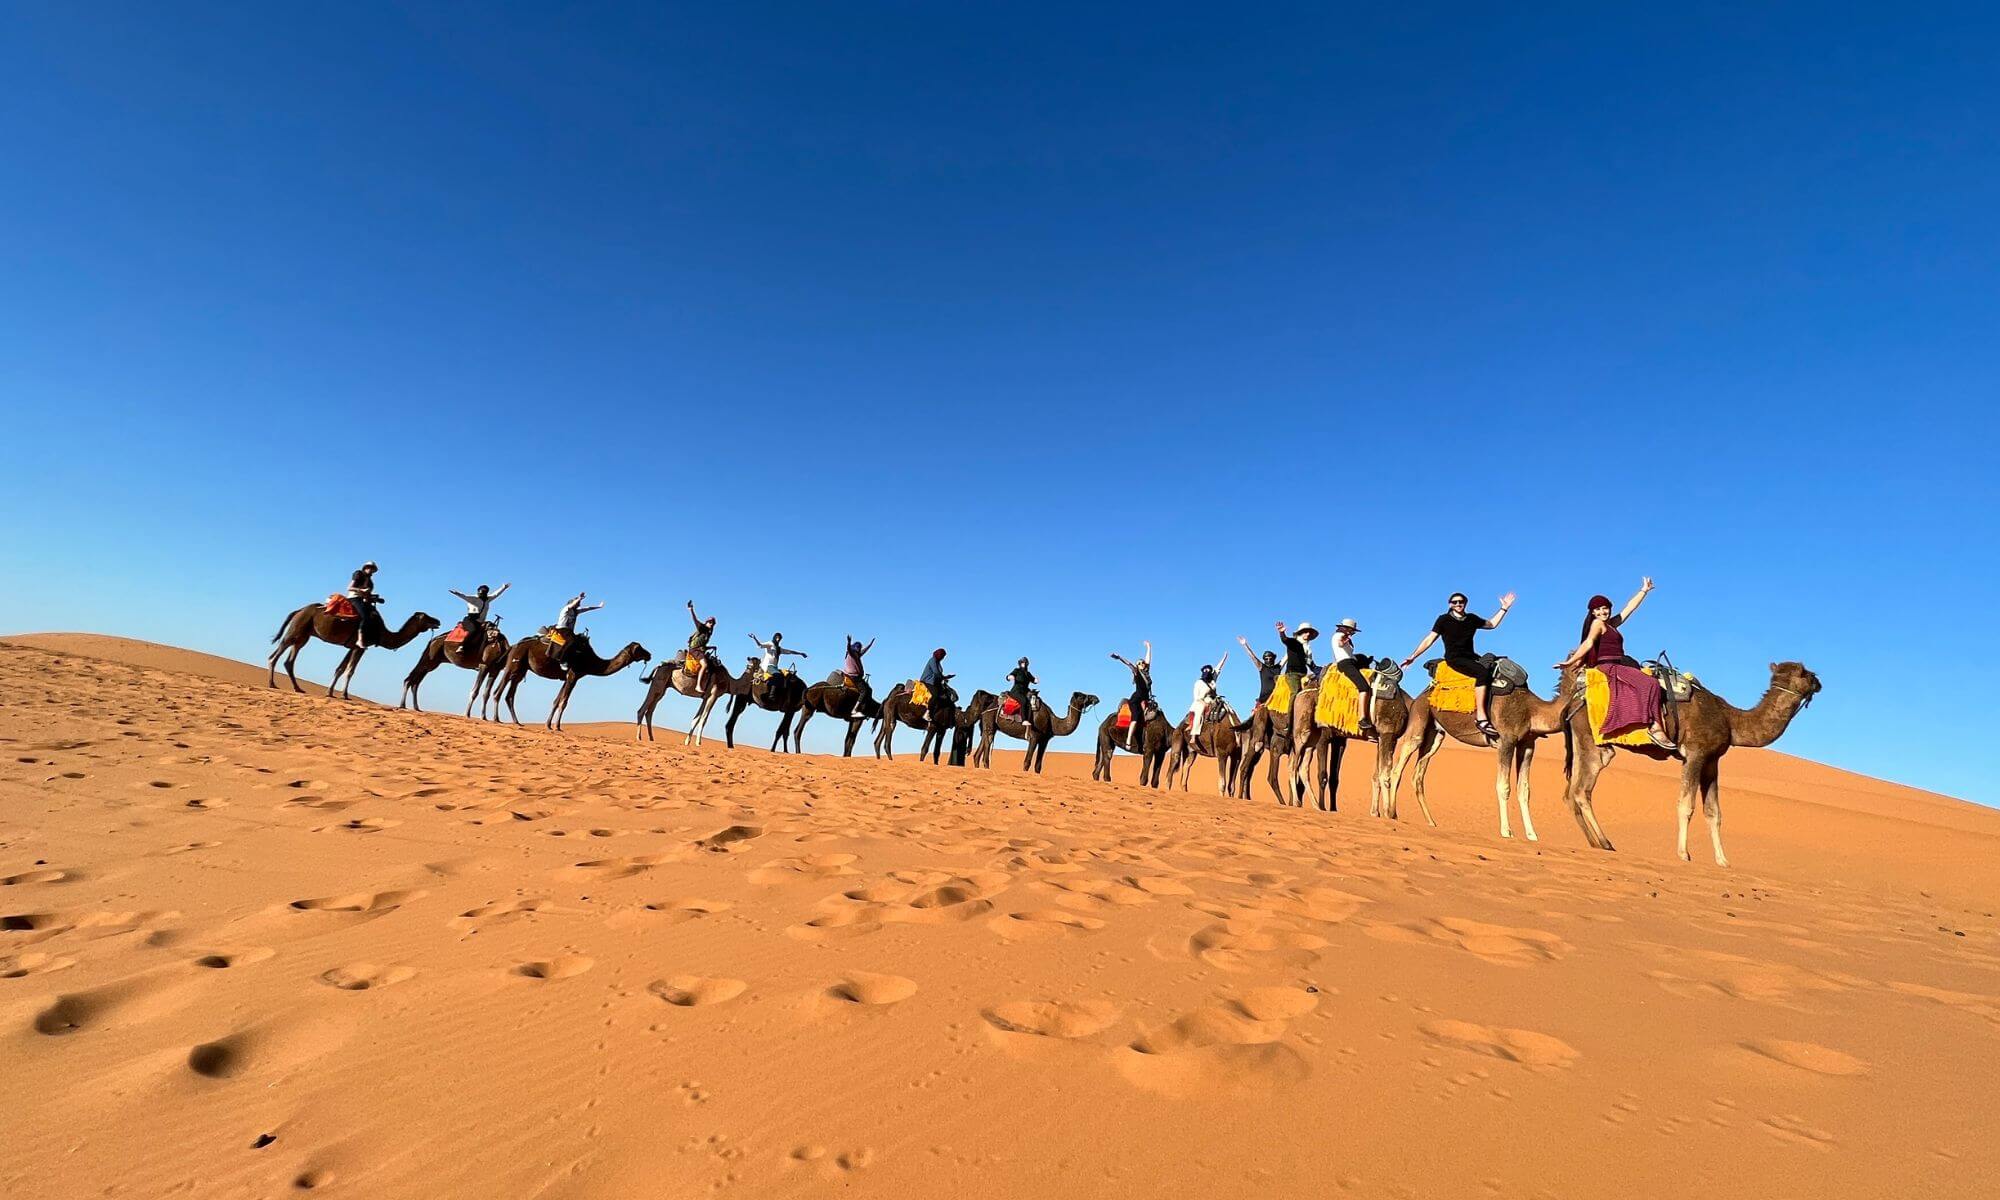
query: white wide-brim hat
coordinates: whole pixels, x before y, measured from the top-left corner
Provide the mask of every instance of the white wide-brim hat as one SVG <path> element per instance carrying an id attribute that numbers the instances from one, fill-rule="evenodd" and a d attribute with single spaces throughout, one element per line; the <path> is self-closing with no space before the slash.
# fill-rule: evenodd
<path id="1" fill-rule="evenodd" d="M 1359 627 L 1352 618 L 1345 618 L 1340 621 L 1336 627 L 1337 630 L 1344 630 L 1351 633 L 1357 633 L 1361 631 Z"/>
<path id="2" fill-rule="evenodd" d="M 1317 636 L 1319 631 L 1308 621 L 1300 621 L 1294 631 L 1294 637 L 1301 639 Z"/>

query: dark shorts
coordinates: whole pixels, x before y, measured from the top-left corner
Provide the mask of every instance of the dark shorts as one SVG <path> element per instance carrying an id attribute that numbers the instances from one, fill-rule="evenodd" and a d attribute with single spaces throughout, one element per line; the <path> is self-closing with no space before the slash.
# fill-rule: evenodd
<path id="1" fill-rule="evenodd" d="M 1336 668 L 1352 682 L 1359 691 L 1367 694 L 1370 686 L 1364 675 L 1359 658 L 1348 658 L 1335 663 Z"/>
<path id="2" fill-rule="evenodd" d="M 1494 674 L 1492 666 L 1478 658 L 1463 658 L 1449 657 L 1444 660 L 1446 664 L 1460 673 L 1473 679 L 1476 685 L 1485 686 L 1492 684 Z"/>

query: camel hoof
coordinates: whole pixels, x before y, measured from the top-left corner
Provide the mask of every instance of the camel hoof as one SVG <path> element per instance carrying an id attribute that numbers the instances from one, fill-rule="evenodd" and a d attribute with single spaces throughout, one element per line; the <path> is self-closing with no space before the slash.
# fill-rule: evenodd
<path id="1" fill-rule="evenodd" d="M 1716 860 L 1716 865 L 1720 868 L 1730 868 L 1729 860 L 1725 857 L 1719 856 Z"/>
<path id="2" fill-rule="evenodd" d="M 1532 832 L 1525 833 L 1525 840 L 1532 842 L 1537 842 L 1538 838 L 1536 834 Z"/>

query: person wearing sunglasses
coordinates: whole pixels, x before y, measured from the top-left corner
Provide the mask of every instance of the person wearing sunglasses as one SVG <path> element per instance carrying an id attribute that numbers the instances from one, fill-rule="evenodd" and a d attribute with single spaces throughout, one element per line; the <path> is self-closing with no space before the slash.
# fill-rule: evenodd
<path id="1" fill-rule="evenodd" d="M 1400 666 L 1407 668 L 1435 643 L 1442 641 L 1444 648 L 1444 662 L 1458 672 L 1472 679 L 1475 686 L 1475 722 L 1479 732 L 1490 740 L 1497 740 L 1499 735 L 1488 716 L 1488 691 L 1493 679 L 1493 670 L 1476 654 L 1475 641 L 1478 632 L 1498 628 L 1516 599 L 1513 592 L 1500 596 L 1498 613 L 1490 619 L 1468 612 L 1468 599 L 1463 592 L 1454 592 L 1449 599 L 1447 612 L 1438 618 L 1430 631 Z"/>

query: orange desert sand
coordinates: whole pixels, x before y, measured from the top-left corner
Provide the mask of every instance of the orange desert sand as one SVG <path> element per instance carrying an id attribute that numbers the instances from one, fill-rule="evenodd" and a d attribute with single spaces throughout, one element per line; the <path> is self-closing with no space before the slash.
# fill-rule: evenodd
<path id="1" fill-rule="evenodd" d="M 456 716 L 469 675 L 441 671 L 424 715 L 265 689 L 263 668 L 106 636 L 38 634 L 0 642 L 0 1019 L 5 1019 L 0 1194 L 15 1196 L 683 1197 L 848 1194 L 919 1197 L 1850 1197 L 1995 1195 L 2000 1073 L 2000 952 L 1995 945 L 2000 813 L 1767 752 L 1732 752 L 1723 773 L 1730 871 L 1674 860 L 1670 770 L 1624 757 L 1608 771 L 1597 808 L 1620 853 L 1591 852 L 1562 805 L 1559 746 L 1536 762 L 1540 844 L 1499 840 L 1488 754 L 1449 747 L 1431 773 L 1440 829 L 1367 818 L 1364 758 L 1349 756 L 1338 815 L 1216 797 L 1205 775 L 1190 793 L 1140 791 L 1123 756 L 1116 786 L 1091 784 L 1084 736 L 1042 776 L 920 766 L 909 751 L 894 763 L 632 742 L 629 726 L 499 728 Z M 582 685 L 639 699 L 635 676 Z M 761 745 L 776 718 L 753 711 L 743 729 Z"/>

